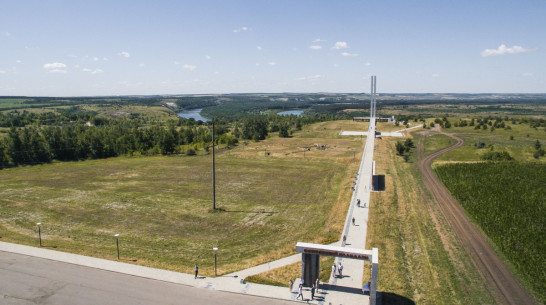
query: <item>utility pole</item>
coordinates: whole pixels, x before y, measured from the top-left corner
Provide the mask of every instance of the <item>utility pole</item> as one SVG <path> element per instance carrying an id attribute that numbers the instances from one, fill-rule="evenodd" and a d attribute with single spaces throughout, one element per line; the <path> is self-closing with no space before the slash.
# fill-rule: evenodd
<path id="1" fill-rule="evenodd" d="M 212 167 L 213 187 L 213 210 L 217 209 L 216 208 L 215 199 L 216 196 L 215 195 L 215 137 L 214 122 L 212 122 Z"/>

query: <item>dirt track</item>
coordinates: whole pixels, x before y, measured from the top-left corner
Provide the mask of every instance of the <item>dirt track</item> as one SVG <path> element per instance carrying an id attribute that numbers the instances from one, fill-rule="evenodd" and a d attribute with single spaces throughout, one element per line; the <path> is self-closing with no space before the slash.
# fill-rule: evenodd
<path id="1" fill-rule="evenodd" d="M 451 227 L 455 234 L 460 240 L 462 245 L 472 258 L 477 269 L 493 292 L 497 300 L 503 304 L 534 304 L 533 298 L 527 293 L 500 259 L 488 243 L 482 233 L 468 218 L 465 214 L 462 208 L 432 171 L 431 164 L 434 159 L 446 152 L 457 148 L 463 145 L 464 141 L 456 136 L 439 131 L 439 133 L 443 134 L 457 140 L 457 143 L 447 148 L 442 149 L 429 155 L 424 158 L 424 150 L 423 135 L 418 144 L 418 153 L 419 159 L 418 166 L 423 178 L 424 184 L 431 193 Z M 424 135 L 429 134 L 427 130 Z"/>

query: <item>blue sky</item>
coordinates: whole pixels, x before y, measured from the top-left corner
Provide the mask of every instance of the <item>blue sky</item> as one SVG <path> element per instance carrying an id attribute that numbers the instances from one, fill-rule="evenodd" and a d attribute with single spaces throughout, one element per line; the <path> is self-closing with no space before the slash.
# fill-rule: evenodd
<path id="1" fill-rule="evenodd" d="M 254 92 L 369 92 L 369 76 L 377 75 L 377 92 L 404 93 L 546 93 L 546 1 L 440 1 L 257 1 L 99 1 L 0 1 L 0 95 L 90 96 L 103 95 L 223 93 Z"/>

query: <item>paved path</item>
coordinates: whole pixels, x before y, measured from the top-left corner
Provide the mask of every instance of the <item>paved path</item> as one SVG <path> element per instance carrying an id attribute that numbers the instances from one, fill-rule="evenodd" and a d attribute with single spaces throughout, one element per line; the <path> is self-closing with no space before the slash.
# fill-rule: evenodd
<path id="1" fill-rule="evenodd" d="M 290 301 L 217 291 L 213 288 L 201 289 L 173 283 L 108 271 L 18 254 L 0 251 L 0 304 L 66 304 L 75 305 L 88 304 L 92 305 L 99 304 L 188 304 L 238 304 L 249 305 L 258 304 L 275 305 L 294 304 Z M 197 280 L 204 283 L 207 279 Z"/>
<path id="2" fill-rule="evenodd" d="M 367 226 L 370 198 L 375 134 L 375 119 L 371 119 L 367 134 L 373 136 L 367 136 L 363 157 L 359 169 L 357 182 L 347 215 L 344 230 L 342 234 L 346 236 L 346 246 L 352 248 L 365 249 L 366 243 Z M 358 260 L 337 258 L 335 262 L 337 266 L 341 262 L 343 266 L 343 277 L 335 277 L 331 275 L 328 289 L 328 293 L 325 297 L 325 305 L 332 301 L 332 304 L 369 304 L 369 297 L 362 294 L 364 261 Z M 359 198 L 361 202 L 361 207 L 358 207 L 356 202 Z M 352 220 L 353 216 L 355 220 L 354 226 Z"/>
<path id="3" fill-rule="evenodd" d="M 222 276 L 215 278 L 209 278 L 201 277 L 196 280 L 192 274 L 188 274 L 165 270 L 96 258 L 35 247 L 0 242 L 0 256 L 4 256 L 7 252 L 12 253 L 41 258 L 51 261 L 63 262 L 69 264 L 109 271 L 127 275 L 127 281 L 131 278 L 143 278 L 176 284 L 180 284 L 210 290 L 218 290 L 242 294 L 267 297 L 278 299 L 291 300 L 293 296 L 287 288 L 249 283 L 241 283 L 239 277 L 227 276 Z"/>

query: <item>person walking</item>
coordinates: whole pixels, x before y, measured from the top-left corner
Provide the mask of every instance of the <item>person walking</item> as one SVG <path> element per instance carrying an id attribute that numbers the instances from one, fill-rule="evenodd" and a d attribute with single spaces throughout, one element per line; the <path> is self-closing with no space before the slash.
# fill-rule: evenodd
<path id="1" fill-rule="evenodd" d="M 316 286 L 316 293 L 320 292 L 318 291 L 320 282 L 318 277 L 316 280 L 315 288 Z"/>
<path id="2" fill-rule="evenodd" d="M 291 279 L 289 282 L 289 289 L 290 293 L 292 293 L 293 287 L 293 282 Z"/>
<path id="3" fill-rule="evenodd" d="M 315 291 L 316 287 L 315 289 L 315 284 L 313 284 L 313 286 L 311 288 L 311 300 L 314 300 Z"/>
<path id="4" fill-rule="evenodd" d="M 195 274 L 195 279 L 197 279 L 198 275 L 198 265 L 196 264 L 194 268 Z"/>
<path id="5" fill-rule="evenodd" d="M 355 224 L 355 219 L 356 218 L 352 217 L 352 221 L 353 227 Z"/>
<path id="6" fill-rule="evenodd" d="M 342 242 L 342 246 L 344 246 L 346 242 L 346 235 L 343 235 Z"/>
<path id="7" fill-rule="evenodd" d="M 296 299 L 298 299 L 301 295 L 302 300 L 304 300 L 303 297 L 302 290 L 303 292 L 302 285 L 300 285 L 298 289 L 298 294 Z"/>
<path id="8" fill-rule="evenodd" d="M 360 199 L 357 199 L 357 207 L 360 207 L 360 201 L 361 203 Z"/>
<path id="9" fill-rule="evenodd" d="M 341 262 L 339 262 L 338 270 L 339 272 L 339 277 L 342 278 L 343 276 L 342 272 L 343 268 L 343 264 L 342 266 Z"/>
<path id="10" fill-rule="evenodd" d="M 334 264 L 332 266 L 332 275 L 335 279 L 336 275 L 336 265 L 334 261 Z"/>

